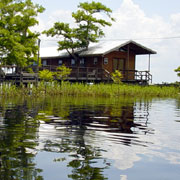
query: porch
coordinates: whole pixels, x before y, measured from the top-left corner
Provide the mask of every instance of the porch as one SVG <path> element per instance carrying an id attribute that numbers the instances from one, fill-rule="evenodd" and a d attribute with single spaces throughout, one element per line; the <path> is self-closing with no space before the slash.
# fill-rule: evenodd
<path id="1" fill-rule="evenodd" d="M 71 69 L 71 73 L 67 79 L 68 81 L 75 82 L 112 82 L 111 73 L 106 70 L 106 69 L 90 67 L 68 67 Z M 1 82 L 6 81 L 12 81 L 18 83 L 22 82 L 25 83 L 32 83 L 37 82 L 38 77 L 37 73 L 30 74 L 32 73 L 27 73 L 23 72 L 19 74 L 15 73 L 16 66 L 1 66 L 0 80 Z M 147 84 L 152 83 L 152 76 L 149 71 L 126 70 L 125 70 L 123 71 L 121 71 L 121 72 L 123 76 L 122 82 L 127 83 Z M 41 66 L 43 67 L 39 67 L 39 70 L 47 69 L 51 71 L 55 72 L 58 66 Z"/>
<path id="2" fill-rule="evenodd" d="M 110 72 L 105 69 L 100 68 L 88 67 L 68 67 L 71 69 L 71 73 L 67 79 L 68 81 L 75 82 L 112 82 L 112 80 Z M 147 84 L 152 83 L 152 76 L 149 71 L 128 70 L 123 70 L 125 71 L 121 71 L 121 72 L 123 76 L 122 82 L 128 83 Z M 40 70 L 47 69 L 51 71 L 56 71 L 57 66 L 42 66 L 40 69 Z"/>

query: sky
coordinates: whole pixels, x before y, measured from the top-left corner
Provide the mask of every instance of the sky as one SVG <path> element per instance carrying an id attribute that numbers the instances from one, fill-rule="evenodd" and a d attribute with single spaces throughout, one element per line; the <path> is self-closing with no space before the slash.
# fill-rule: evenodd
<path id="1" fill-rule="evenodd" d="M 106 36 L 102 40 L 110 41 L 111 40 L 123 40 L 121 39 L 129 40 L 133 40 L 157 52 L 157 55 L 151 55 L 151 73 L 153 76 L 153 83 L 160 83 L 180 81 L 180 79 L 174 71 L 180 64 L 180 0 L 110 0 L 98 0 L 103 4 L 112 9 L 113 12 L 112 15 L 116 20 L 111 27 L 107 27 L 103 29 Z M 35 3 L 42 5 L 46 9 L 44 13 L 40 14 L 38 18 L 40 24 L 34 30 L 42 32 L 43 30 L 51 28 L 55 22 L 65 22 L 70 23 L 73 27 L 74 23 L 72 19 L 71 13 L 76 11 L 79 3 L 88 0 L 31 0 Z M 57 44 L 55 40 L 47 37 L 44 35 L 40 37 L 41 41 L 41 49 L 40 54 L 45 49 L 53 47 L 57 49 Z M 136 56 L 136 70 L 148 70 L 148 56 Z M 92 2 L 90 0 L 87 1 Z"/>

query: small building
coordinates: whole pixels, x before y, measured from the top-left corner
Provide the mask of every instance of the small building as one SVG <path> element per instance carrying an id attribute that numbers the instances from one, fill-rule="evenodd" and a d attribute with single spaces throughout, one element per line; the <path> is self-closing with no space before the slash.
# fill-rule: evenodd
<path id="1" fill-rule="evenodd" d="M 152 81 L 152 76 L 150 73 L 150 54 L 156 54 L 156 52 L 134 41 L 130 40 L 125 42 L 111 41 L 113 42 L 107 41 L 98 43 L 87 48 L 89 49 L 76 51 L 77 56 L 78 54 L 78 59 L 75 59 L 68 54 L 67 52 L 63 51 L 58 52 L 48 56 L 48 50 L 46 50 L 46 55 L 42 54 L 41 59 L 42 69 L 47 69 L 55 71 L 58 66 L 64 65 L 72 69 L 71 73 L 68 80 L 73 81 L 92 81 L 103 82 L 111 80 L 111 73 L 118 69 L 122 73 L 123 77 L 122 81 L 132 83 L 148 83 Z M 139 71 L 135 69 L 136 59 L 136 55 L 148 55 L 148 66 L 147 70 L 143 71 Z"/>

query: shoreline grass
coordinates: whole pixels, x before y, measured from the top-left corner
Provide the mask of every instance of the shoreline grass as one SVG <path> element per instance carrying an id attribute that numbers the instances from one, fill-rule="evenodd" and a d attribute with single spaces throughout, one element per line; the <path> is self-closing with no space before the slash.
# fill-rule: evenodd
<path id="1" fill-rule="evenodd" d="M 172 97 L 172 98 L 180 96 L 180 88 L 178 87 L 157 86 L 153 85 L 147 86 L 134 85 L 120 84 L 102 84 L 104 83 L 96 84 L 92 84 L 74 83 L 64 82 L 60 84 L 57 82 L 53 82 L 49 83 L 39 82 L 38 86 L 36 87 L 37 86 L 28 85 L 28 87 L 17 87 L 17 86 L 6 83 L 1 84 L 0 89 L 0 96 L 6 97 L 27 96 L 44 96 L 48 95 L 53 96 L 57 95 L 70 96 L 82 96 L 87 97 L 85 96 L 94 97 L 116 97 L 120 96 L 141 97 Z"/>

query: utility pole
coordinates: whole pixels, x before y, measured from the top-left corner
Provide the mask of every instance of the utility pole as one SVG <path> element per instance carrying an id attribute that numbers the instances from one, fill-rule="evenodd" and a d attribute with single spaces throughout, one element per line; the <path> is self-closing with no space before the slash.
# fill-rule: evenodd
<path id="1" fill-rule="evenodd" d="M 39 66 L 40 52 L 40 44 L 41 40 L 39 38 L 38 40 L 38 53 L 37 66 L 37 73 L 39 73 Z"/>
<path id="2" fill-rule="evenodd" d="M 38 41 L 38 55 L 37 60 L 36 73 L 36 88 L 38 84 L 38 79 L 39 77 L 38 78 L 39 72 L 39 65 L 40 61 L 39 63 L 40 55 L 40 44 L 41 40 L 39 38 Z"/>

